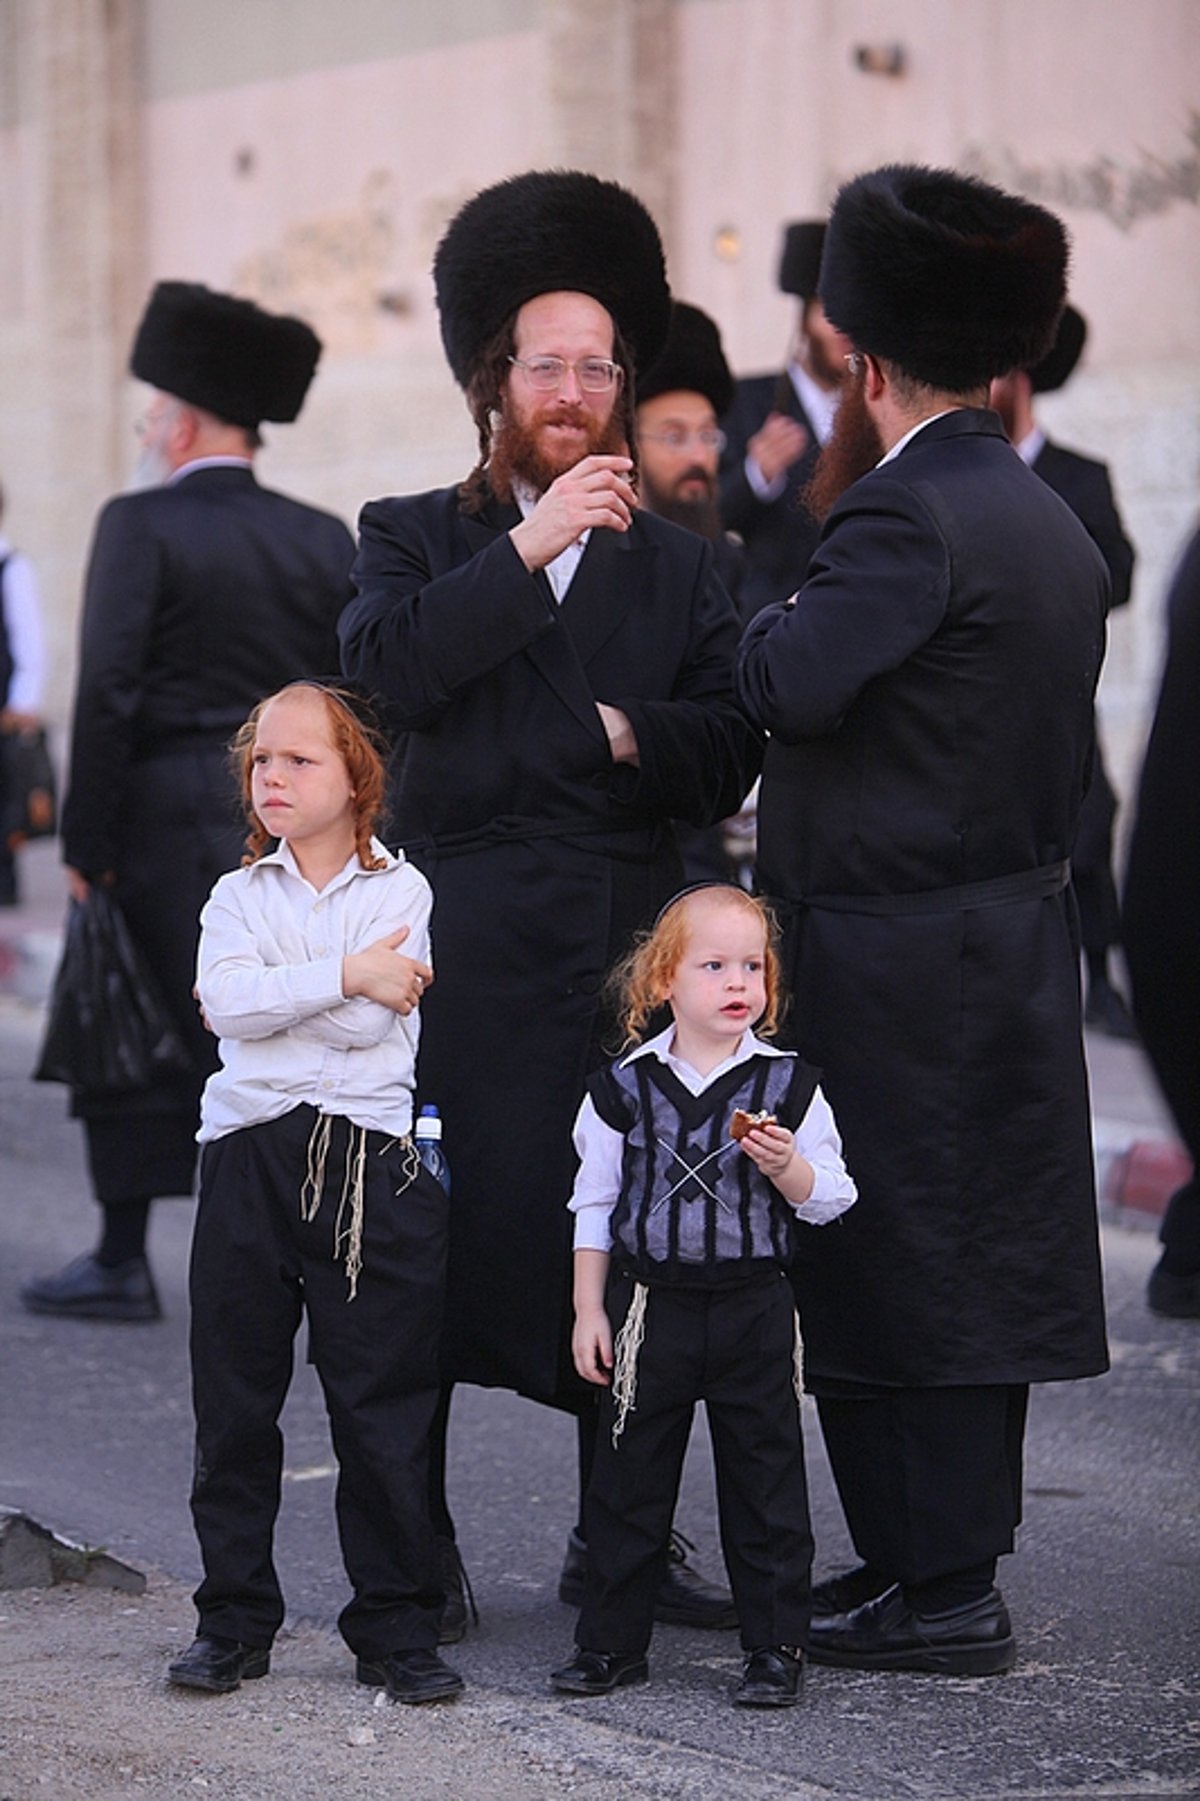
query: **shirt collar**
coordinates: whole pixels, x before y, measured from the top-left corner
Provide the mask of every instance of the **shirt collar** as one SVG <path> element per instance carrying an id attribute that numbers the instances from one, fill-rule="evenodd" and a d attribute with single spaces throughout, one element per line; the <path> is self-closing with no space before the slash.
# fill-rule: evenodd
<path id="1" fill-rule="evenodd" d="M 356 852 L 352 852 L 343 868 L 322 892 L 327 893 L 359 874 L 366 875 L 380 874 L 404 862 L 403 852 L 391 853 L 377 838 L 372 837 L 370 844 L 372 854 L 386 859 L 385 870 L 367 870 L 361 865 Z M 282 868 L 301 881 L 308 883 L 299 868 L 290 845 L 286 840 L 280 840 L 274 850 L 263 855 L 246 867 L 250 875 L 266 867 Z"/>
<path id="2" fill-rule="evenodd" d="M 196 458 L 182 465 L 171 474 L 164 485 L 173 485 L 195 472 L 208 468 L 231 467 L 253 470 L 252 458 L 226 455 Z"/>
<path id="3" fill-rule="evenodd" d="M 830 439 L 840 396 L 837 391 L 823 388 L 800 363 L 793 361 L 788 364 L 788 372 L 801 404 L 812 426 L 819 444 L 823 445 Z"/>
<path id="4" fill-rule="evenodd" d="M 794 1053 L 778 1048 L 756 1037 L 748 1028 L 743 1034 L 735 1050 L 718 1066 L 701 1079 L 708 1085 L 728 1070 L 756 1056 L 787 1057 Z M 691 1071 L 698 1078 L 700 1073 L 671 1050 L 674 1033 L 673 1024 L 620 1059 L 619 1067 L 624 1068 L 642 1056 L 653 1055 L 669 1067 Z"/>
<path id="5" fill-rule="evenodd" d="M 1040 427 L 1035 425 L 1032 429 L 1015 447 L 1023 462 L 1031 467 L 1045 446 L 1046 438 Z"/>
<path id="6" fill-rule="evenodd" d="M 947 416 L 956 409 L 947 408 L 920 421 L 901 437 L 880 460 L 876 467 L 882 467 L 896 458 L 918 433 L 936 420 Z"/>

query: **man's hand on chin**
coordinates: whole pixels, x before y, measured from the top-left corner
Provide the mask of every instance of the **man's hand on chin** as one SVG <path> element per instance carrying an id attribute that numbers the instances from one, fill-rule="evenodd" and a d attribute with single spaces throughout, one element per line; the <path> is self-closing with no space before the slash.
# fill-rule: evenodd
<path id="1" fill-rule="evenodd" d="M 530 573 L 544 567 L 589 529 L 604 528 L 624 532 L 629 526 L 636 498 L 629 478 L 633 461 L 626 456 L 590 455 L 556 478 L 537 503 L 532 513 L 510 532 L 511 541 Z"/>

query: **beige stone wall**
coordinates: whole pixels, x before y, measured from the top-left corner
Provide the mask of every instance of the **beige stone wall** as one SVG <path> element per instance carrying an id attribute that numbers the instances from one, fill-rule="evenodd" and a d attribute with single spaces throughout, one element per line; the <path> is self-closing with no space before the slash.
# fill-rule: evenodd
<path id="1" fill-rule="evenodd" d="M 1160 651 L 1159 610 L 1167 573 L 1197 507 L 1200 470 L 1200 38 L 1196 0 L 616 0 L 338 0 L 206 0 L 0 0 L 0 471 L 11 493 L 10 526 L 40 561 L 52 613 L 56 663 L 51 710 L 66 716 L 82 560 L 95 509 L 128 472 L 138 393 L 120 374 L 137 311 L 153 278 L 197 278 L 309 316 L 327 343 L 322 367 L 300 424 L 271 433 L 262 476 L 353 518 L 365 497 L 455 480 L 473 457 L 471 427 L 441 357 L 428 267 L 446 217 L 478 186 L 528 166 L 585 165 L 634 185 L 661 219 L 676 291 L 713 311 L 740 370 L 774 365 L 791 331 L 790 305 L 773 288 L 781 222 L 822 210 L 845 177 L 885 159 L 957 163 L 1033 195 L 1062 211 L 1075 239 L 1074 294 L 1093 327 L 1083 370 L 1043 411 L 1052 432 L 1109 462 L 1140 558 L 1134 604 L 1115 624 L 1101 699 L 1114 763 L 1124 780 L 1136 764 Z M 901 45 L 903 74 L 868 74 L 856 54 Z"/>

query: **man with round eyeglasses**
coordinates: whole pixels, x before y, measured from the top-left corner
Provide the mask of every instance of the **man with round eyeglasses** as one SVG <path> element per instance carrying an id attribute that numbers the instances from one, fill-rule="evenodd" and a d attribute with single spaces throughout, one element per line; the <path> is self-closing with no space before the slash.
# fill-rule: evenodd
<path id="1" fill-rule="evenodd" d="M 652 363 L 666 335 L 670 305 L 658 228 L 632 193 L 588 174 L 557 170 L 517 176 L 477 194 L 451 221 L 433 265 L 443 343 L 478 430 L 479 460 L 461 487 L 371 503 L 362 512 L 355 598 L 339 624 L 346 674 L 379 693 L 397 740 L 393 809 L 398 841 L 433 884 L 438 978 L 424 1001 L 419 1098 L 440 1107 L 454 1188 L 444 1361 L 447 1385 L 458 1381 L 509 1388 L 578 1416 L 581 1493 L 594 1440 L 595 1402 L 570 1362 L 572 1126 L 588 1073 L 601 1062 L 607 1025 L 600 998 L 606 970 L 683 879 L 673 820 L 706 825 L 734 811 L 757 771 L 760 743 L 734 705 L 731 674 L 739 627 L 707 542 L 637 507 L 633 378 Z M 658 1618 L 732 1626 L 731 1601 L 676 1556 L 665 1571 Z M 445 1498 L 445 1412 L 433 1451 L 432 1504 L 450 1590 L 443 1641 L 466 1629 L 452 1519 Z M 585 1545 L 573 1532 L 559 1593 L 582 1596 Z"/>

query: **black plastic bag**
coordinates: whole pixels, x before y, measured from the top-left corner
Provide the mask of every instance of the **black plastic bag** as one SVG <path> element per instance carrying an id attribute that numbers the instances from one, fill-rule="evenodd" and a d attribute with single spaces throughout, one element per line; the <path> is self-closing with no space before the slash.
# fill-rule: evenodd
<path id="1" fill-rule="evenodd" d="M 0 741 L 0 757 L 3 761 L 3 779 L 0 789 L 4 796 L 2 828 L 4 840 L 13 851 L 28 840 L 53 836 L 57 829 L 57 796 L 55 774 L 44 727 L 7 732 Z"/>
<path id="2" fill-rule="evenodd" d="M 64 947 L 52 993 L 46 1030 L 33 1079 L 67 1083 L 81 1096 L 110 1096 L 146 1088 L 161 1078 L 189 1073 L 194 1065 L 168 1011 L 157 982 L 132 937 L 119 907 L 103 888 L 92 888 L 86 901 L 70 903 Z"/>

